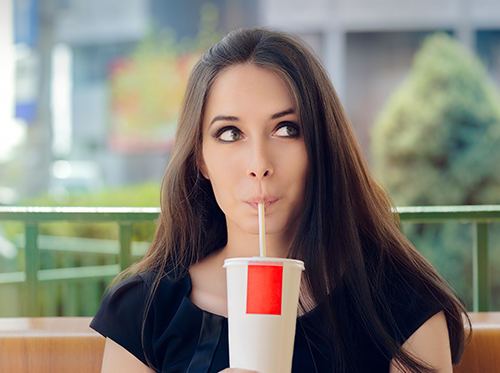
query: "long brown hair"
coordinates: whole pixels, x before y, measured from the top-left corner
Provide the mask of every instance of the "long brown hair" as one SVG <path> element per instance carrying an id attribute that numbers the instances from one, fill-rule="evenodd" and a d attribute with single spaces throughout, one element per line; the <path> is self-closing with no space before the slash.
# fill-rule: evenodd
<path id="1" fill-rule="evenodd" d="M 201 131 L 204 105 L 215 79 L 228 67 L 236 64 L 247 63 L 274 70 L 286 81 L 295 97 L 309 161 L 305 209 L 300 227 L 288 255 L 303 260 L 307 269 L 304 276 L 305 286 L 311 295 L 311 303 L 322 311 L 327 326 L 323 333 L 324 339 L 339 352 L 338 366 L 334 367 L 338 372 L 356 371 L 358 336 L 350 330 L 355 326 L 366 331 L 367 336 L 374 344 L 412 372 L 428 372 L 433 370 L 402 350 L 394 335 L 399 335 L 398 325 L 391 312 L 389 276 L 406 282 L 408 278 L 416 278 L 428 297 L 441 304 L 447 319 L 453 363 L 460 362 L 465 343 L 463 318 L 466 312 L 446 283 L 430 264 L 413 247 L 400 231 L 398 218 L 394 213 L 392 200 L 371 175 L 339 99 L 324 69 L 307 45 L 289 34 L 260 28 L 232 31 L 202 56 L 191 73 L 180 115 L 175 142 L 162 184 L 161 211 L 157 231 L 150 249 L 143 259 L 127 272 L 157 270 L 156 286 L 165 274 L 176 277 L 184 276 L 192 265 L 227 243 L 226 219 L 217 204 L 209 181 L 205 180 L 198 169 L 197 160 L 201 151 L 202 135 Z M 312 305 L 303 301 L 302 306 L 307 309 Z M 338 294 L 333 305 L 332 293 Z"/>

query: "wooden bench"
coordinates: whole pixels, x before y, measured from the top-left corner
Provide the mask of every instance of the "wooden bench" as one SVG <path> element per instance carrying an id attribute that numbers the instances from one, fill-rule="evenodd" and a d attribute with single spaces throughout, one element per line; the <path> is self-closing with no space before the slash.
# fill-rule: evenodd
<path id="1" fill-rule="evenodd" d="M 483 313 L 470 313 L 473 331 L 471 343 L 466 349 L 461 364 L 454 368 L 454 373 L 493 373 L 500 372 L 500 312 L 485 312 Z"/>
<path id="2" fill-rule="evenodd" d="M 100 372 L 105 339 L 88 327 L 91 318 L 0 318 L 0 372 L 5 373 L 96 373 Z M 454 368 L 454 373 L 489 373 L 500 372 L 500 312 L 470 313 L 473 324 L 473 338 L 464 355 L 462 364 Z"/>
<path id="3" fill-rule="evenodd" d="M 81 318 L 62 317 L 58 318 L 0 318 L 0 372 L 7 373 L 100 373 L 101 365 L 104 349 L 105 339 L 88 326 L 92 318 Z"/>

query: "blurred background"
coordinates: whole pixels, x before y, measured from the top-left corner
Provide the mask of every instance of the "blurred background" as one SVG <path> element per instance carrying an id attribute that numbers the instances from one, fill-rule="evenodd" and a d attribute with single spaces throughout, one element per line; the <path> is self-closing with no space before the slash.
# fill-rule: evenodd
<path id="1" fill-rule="evenodd" d="M 386 187 L 398 206 L 500 204 L 500 2 L 494 0 L 147 0 L 1 0 L 0 9 L 0 206 L 159 206 L 159 183 L 166 167 L 176 125 L 177 115 L 191 66 L 206 49 L 230 30 L 252 26 L 266 26 L 296 33 L 311 45 L 328 71 L 374 174 Z M 471 264 L 472 230 L 463 223 L 404 225 L 405 233 L 457 290 L 467 305 L 471 304 Z M 0 222 L 0 272 L 22 268 L 23 227 L 19 223 Z M 117 239 L 117 230 L 105 224 L 40 224 L 40 235 L 102 239 Z M 500 308 L 500 236 L 498 224 L 490 224 L 491 308 Z M 41 305 L 43 315 L 68 314 L 92 315 L 108 279 L 100 283 L 94 303 L 85 308 Z M 135 240 L 148 242 L 155 228 L 153 223 L 134 227 Z M 44 268 L 64 265 L 60 254 L 44 252 L 39 263 Z M 64 291 L 41 289 L 59 298 L 64 298 Z M 17 311 L 0 308 L 0 315 L 14 315 Z M 14 298 L 19 290 L 14 287 L 5 290 Z M 0 285 L 0 292 L 11 285 Z"/>

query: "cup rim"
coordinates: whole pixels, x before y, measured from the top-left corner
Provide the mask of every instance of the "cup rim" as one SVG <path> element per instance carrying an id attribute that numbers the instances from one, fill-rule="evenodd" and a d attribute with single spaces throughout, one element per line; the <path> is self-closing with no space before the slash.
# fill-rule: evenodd
<path id="1" fill-rule="evenodd" d="M 286 263 L 289 265 L 294 265 L 298 267 L 303 270 L 305 270 L 304 263 L 303 261 L 297 259 L 283 258 L 265 257 L 255 256 L 253 257 L 243 257 L 229 258 L 224 260 L 223 268 L 227 268 L 228 266 L 241 265 L 245 265 L 251 263 L 257 264 L 262 263 L 265 265 L 266 262 L 271 264 L 274 263 Z"/>

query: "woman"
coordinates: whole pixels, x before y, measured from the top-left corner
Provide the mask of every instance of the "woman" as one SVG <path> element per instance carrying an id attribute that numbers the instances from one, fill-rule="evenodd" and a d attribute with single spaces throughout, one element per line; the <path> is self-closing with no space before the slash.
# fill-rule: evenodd
<path id="1" fill-rule="evenodd" d="M 225 270 L 221 267 L 225 258 L 258 255 L 258 232 L 257 203 L 265 203 L 268 256 L 299 258 L 305 262 L 292 372 L 452 372 L 452 364 L 460 361 L 464 346 L 463 307 L 431 265 L 413 248 L 395 224 L 390 198 L 371 176 L 339 100 L 324 70 L 307 46 L 291 35 L 259 28 L 233 31 L 203 55 L 191 73 L 180 117 L 175 143 L 162 184 L 161 215 L 154 240 L 146 256 L 126 273 L 134 275 L 113 288 L 105 298 L 91 326 L 107 337 L 102 372 L 244 372 L 228 368 Z"/>

